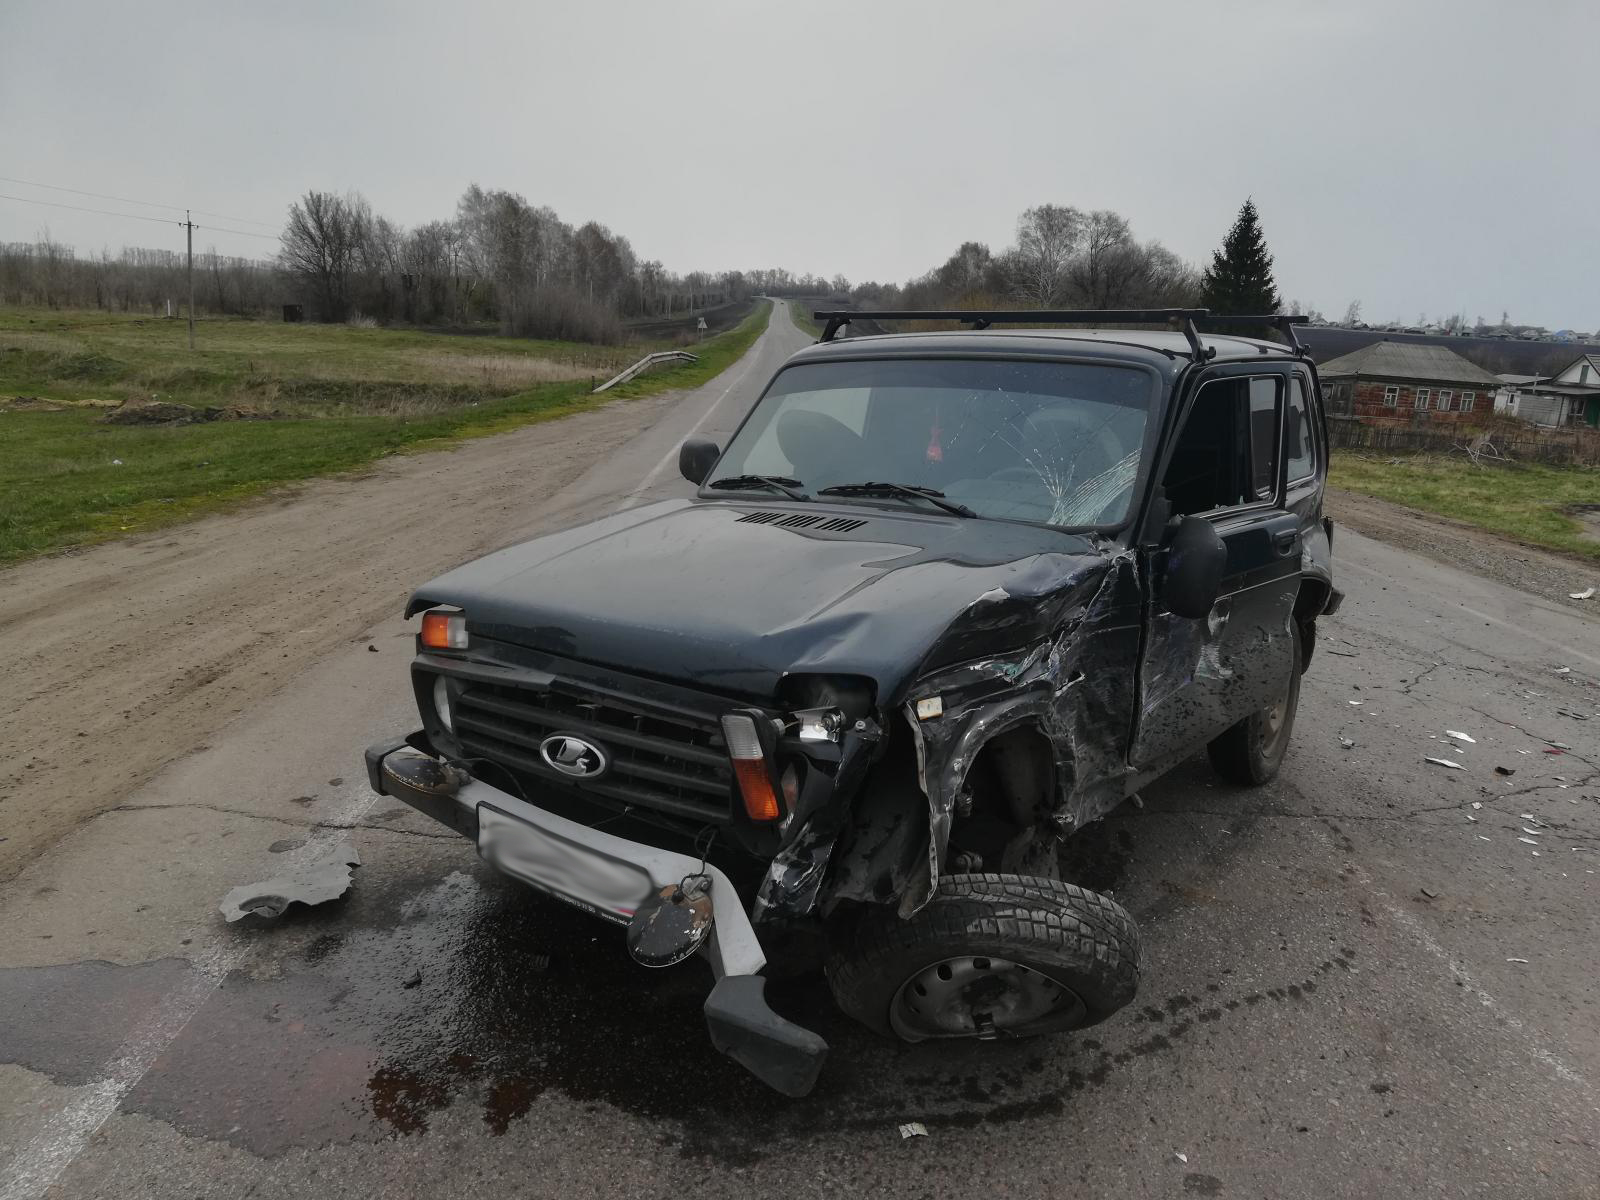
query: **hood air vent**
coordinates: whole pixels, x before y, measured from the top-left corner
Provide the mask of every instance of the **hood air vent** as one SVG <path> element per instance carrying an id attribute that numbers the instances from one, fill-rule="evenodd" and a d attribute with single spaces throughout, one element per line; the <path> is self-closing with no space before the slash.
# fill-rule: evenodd
<path id="1" fill-rule="evenodd" d="M 812 528 L 820 532 L 849 532 L 864 526 L 867 522 L 862 519 L 838 517 L 826 519 L 817 514 L 789 513 L 769 510 L 745 514 L 737 519 L 737 523 L 769 524 L 776 527 L 793 528 Z"/>

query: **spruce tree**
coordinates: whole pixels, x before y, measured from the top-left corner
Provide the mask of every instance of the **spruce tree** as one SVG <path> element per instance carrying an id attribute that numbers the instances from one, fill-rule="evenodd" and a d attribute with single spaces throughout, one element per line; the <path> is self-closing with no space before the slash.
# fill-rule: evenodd
<path id="1" fill-rule="evenodd" d="M 1253 202 L 1247 199 L 1227 235 L 1220 250 L 1214 253 L 1212 263 L 1202 276 L 1200 304 L 1218 315 L 1264 314 L 1277 312 L 1281 304 L 1272 275 L 1273 256 L 1267 250 Z"/>

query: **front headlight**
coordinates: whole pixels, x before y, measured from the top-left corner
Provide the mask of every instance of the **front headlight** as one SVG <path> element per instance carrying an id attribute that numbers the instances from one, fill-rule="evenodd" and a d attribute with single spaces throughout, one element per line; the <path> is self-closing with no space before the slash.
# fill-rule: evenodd
<path id="1" fill-rule="evenodd" d="M 436 677 L 432 692 L 433 702 L 439 722 L 446 731 L 453 733 L 451 706 L 451 698 L 446 677 L 441 675 Z"/>

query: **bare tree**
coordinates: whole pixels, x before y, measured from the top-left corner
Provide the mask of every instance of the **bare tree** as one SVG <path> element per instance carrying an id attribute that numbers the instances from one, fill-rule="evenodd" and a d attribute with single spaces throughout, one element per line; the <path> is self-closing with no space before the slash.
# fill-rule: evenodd
<path id="1" fill-rule="evenodd" d="M 360 196 L 340 197 L 331 193 L 311 191 L 291 206 L 288 223 L 281 237 L 279 260 L 285 271 L 304 280 L 315 288 L 324 318 L 342 321 L 348 314 L 350 278 L 363 252 L 370 212 Z"/>
<path id="2" fill-rule="evenodd" d="M 1360 322 L 1362 307 L 1360 299 L 1354 299 L 1350 303 L 1345 311 L 1341 324 L 1347 327 L 1354 326 Z"/>
<path id="3" fill-rule="evenodd" d="M 1006 262 L 1012 274 L 1012 286 L 1019 295 L 1040 307 L 1047 308 L 1059 300 L 1065 290 L 1068 266 L 1083 237 L 1084 215 L 1074 207 L 1045 204 L 1026 210 L 1018 220 L 1018 244 Z"/>

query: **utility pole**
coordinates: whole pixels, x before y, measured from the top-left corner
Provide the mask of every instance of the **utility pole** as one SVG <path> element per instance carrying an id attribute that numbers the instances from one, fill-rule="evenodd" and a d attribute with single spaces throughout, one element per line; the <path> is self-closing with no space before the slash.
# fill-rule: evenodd
<path id="1" fill-rule="evenodd" d="M 195 348 L 194 310 L 193 254 L 192 250 L 193 234 L 194 227 L 189 210 L 186 210 L 186 219 L 185 224 L 187 236 L 187 264 L 189 299 L 188 310 L 188 335 L 189 347 L 192 352 Z"/>

